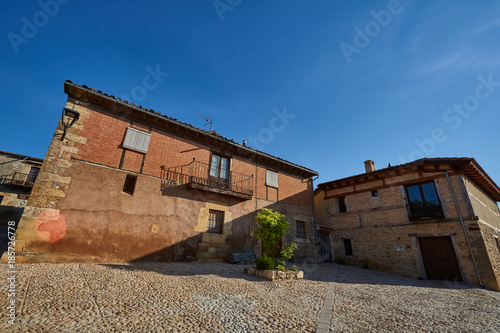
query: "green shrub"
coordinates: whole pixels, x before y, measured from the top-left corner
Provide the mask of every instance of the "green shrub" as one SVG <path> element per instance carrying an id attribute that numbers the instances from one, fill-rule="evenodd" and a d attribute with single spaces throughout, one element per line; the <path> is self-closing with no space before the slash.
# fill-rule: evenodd
<path id="1" fill-rule="evenodd" d="M 275 265 L 275 263 L 274 259 L 269 257 L 265 254 L 263 254 L 257 259 L 256 264 L 256 268 L 259 270 L 270 270 L 274 269 Z"/>

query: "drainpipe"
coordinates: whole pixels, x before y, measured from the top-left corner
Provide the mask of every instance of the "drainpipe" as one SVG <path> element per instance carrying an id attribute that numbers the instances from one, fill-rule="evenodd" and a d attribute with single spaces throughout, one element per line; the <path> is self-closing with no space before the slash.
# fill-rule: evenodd
<path id="1" fill-rule="evenodd" d="M 453 188 L 447 171 L 445 171 L 447 180 L 450 188 L 455 205 L 460 219 L 463 230 L 466 240 L 471 256 L 474 265 L 475 271 L 479 281 L 480 286 L 484 288 L 476 262 L 470 242 L 470 241 L 461 212 L 460 211 L 459 205 Z"/>

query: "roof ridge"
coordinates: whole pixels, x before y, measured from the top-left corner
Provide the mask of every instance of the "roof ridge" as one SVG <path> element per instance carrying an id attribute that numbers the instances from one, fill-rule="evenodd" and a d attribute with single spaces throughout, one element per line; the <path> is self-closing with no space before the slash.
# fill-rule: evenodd
<path id="1" fill-rule="evenodd" d="M 208 131 L 204 129 L 197 127 L 166 115 L 161 114 L 161 112 L 146 108 L 140 105 L 136 105 L 135 103 L 115 97 L 114 95 L 110 95 L 94 88 L 91 88 L 86 85 L 81 85 L 73 83 L 71 80 L 66 80 L 64 84 L 70 84 L 76 87 L 82 88 L 93 93 L 101 95 L 144 112 L 148 112 L 164 118 L 168 120 L 176 123 L 196 130 L 204 133 L 204 134 L 213 136 L 219 139 L 224 140 L 234 145 L 274 159 L 293 166 L 297 168 L 302 169 L 311 173 L 318 176 L 318 172 L 276 156 L 270 154 L 238 143 L 232 139 L 227 138 L 218 133 L 214 130 Z"/>

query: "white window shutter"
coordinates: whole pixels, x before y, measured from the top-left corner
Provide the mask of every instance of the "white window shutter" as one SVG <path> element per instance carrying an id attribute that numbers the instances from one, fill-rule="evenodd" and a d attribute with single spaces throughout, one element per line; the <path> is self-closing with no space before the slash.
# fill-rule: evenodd
<path id="1" fill-rule="evenodd" d="M 274 172 L 266 170 L 266 184 L 267 186 L 271 186 L 277 188 L 278 188 L 278 174 Z"/>
<path id="2" fill-rule="evenodd" d="M 141 131 L 131 127 L 128 127 L 123 145 L 123 147 L 129 149 L 137 151 L 143 153 L 147 153 L 149 145 L 151 134 L 146 132 Z"/>

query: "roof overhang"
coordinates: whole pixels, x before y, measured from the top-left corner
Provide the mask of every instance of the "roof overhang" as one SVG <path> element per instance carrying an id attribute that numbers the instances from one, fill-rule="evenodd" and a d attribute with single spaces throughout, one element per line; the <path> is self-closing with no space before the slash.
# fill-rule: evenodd
<path id="1" fill-rule="evenodd" d="M 263 152 L 241 145 L 214 132 L 209 132 L 193 126 L 189 124 L 181 122 L 176 119 L 163 115 L 159 112 L 125 101 L 92 88 L 75 84 L 68 80 L 64 84 L 64 90 L 68 97 L 81 101 L 84 101 L 104 108 L 139 120 L 159 127 L 178 134 L 183 135 L 198 141 L 209 144 L 233 153 L 240 156 L 251 159 L 305 178 L 309 178 L 315 176 L 319 176 L 317 172 Z"/>
<path id="2" fill-rule="evenodd" d="M 409 173 L 419 171 L 426 173 L 445 173 L 445 172 L 464 175 L 476 184 L 494 200 L 500 203 L 500 189 L 497 185 L 473 158 L 454 158 L 425 158 L 408 163 L 377 170 L 370 172 L 319 184 L 315 191 L 316 194 L 323 190 L 327 190 L 335 188 L 340 188 L 357 184 L 364 182 L 383 179 L 391 175 Z"/>

